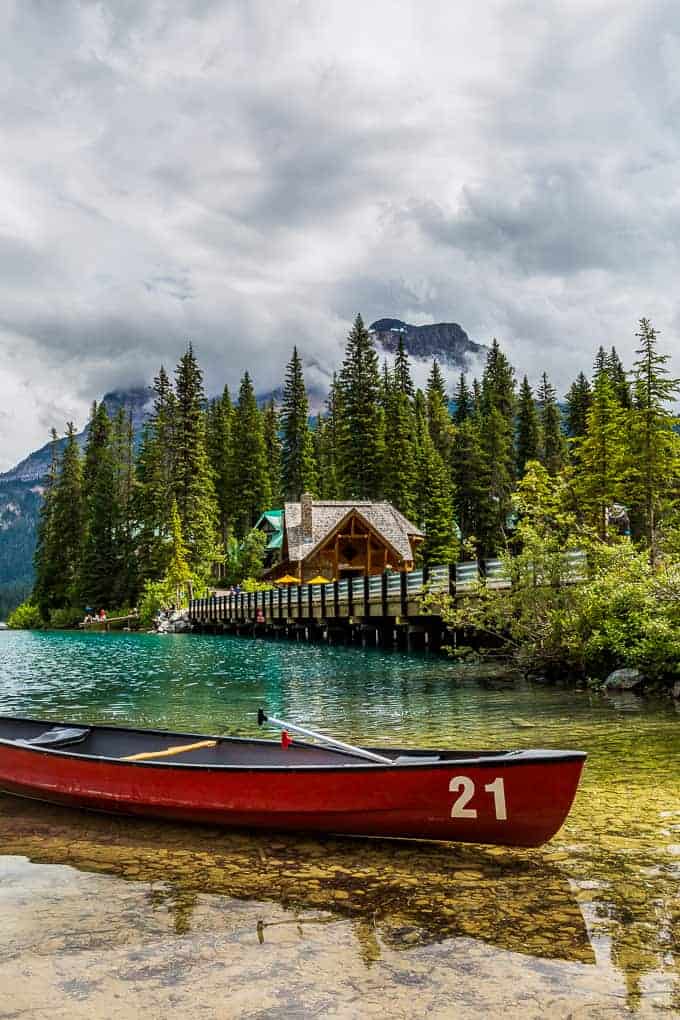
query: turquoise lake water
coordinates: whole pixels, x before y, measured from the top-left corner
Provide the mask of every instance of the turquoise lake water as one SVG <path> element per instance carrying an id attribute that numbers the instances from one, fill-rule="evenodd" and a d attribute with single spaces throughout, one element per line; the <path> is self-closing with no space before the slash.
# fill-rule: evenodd
<path id="1" fill-rule="evenodd" d="M 598 1017 L 680 1013 L 680 715 L 672 702 L 528 685 L 488 669 L 461 667 L 440 657 L 227 637 L 5 632 L 0 635 L 0 714 L 78 721 L 103 721 L 241 735 L 255 733 L 257 707 L 355 742 L 480 748 L 577 747 L 590 753 L 584 779 L 568 822 L 550 844 L 538 851 L 253 836 L 89 816 L 0 796 L 0 905 L 6 928 L 0 934 L 0 987 L 16 982 L 27 966 L 36 977 L 17 992 L 16 1016 L 49 993 L 55 1016 L 111 1016 L 164 1015 L 174 1002 L 200 1016 L 331 1016 L 496 1015 Z"/>

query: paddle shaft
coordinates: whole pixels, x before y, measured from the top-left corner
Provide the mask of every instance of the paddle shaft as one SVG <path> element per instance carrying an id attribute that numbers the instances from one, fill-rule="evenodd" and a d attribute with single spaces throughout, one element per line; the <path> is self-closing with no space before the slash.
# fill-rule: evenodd
<path id="1" fill-rule="evenodd" d="M 258 723 L 267 722 L 281 729 L 299 734 L 316 740 L 329 746 L 336 748 L 354 756 L 378 763 L 393 765 L 395 761 L 391 759 L 364 749 L 343 742 L 303 727 L 267 715 L 260 709 L 258 713 Z"/>

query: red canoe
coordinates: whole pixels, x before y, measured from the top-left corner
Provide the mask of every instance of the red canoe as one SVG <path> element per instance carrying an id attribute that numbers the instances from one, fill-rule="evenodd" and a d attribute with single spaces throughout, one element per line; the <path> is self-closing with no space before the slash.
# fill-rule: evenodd
<path id="1" fill-rule="evenodd" d="M 572 804 L 586 756 L 580 751 L 530 750 L 507 752 L 383 749 L 378 752 L 392 760 L 390 764 L 363 761 L 350 754 L 296 741 L 286 748 L 274 741 L 51 722 L 0 717 L 0 791 L 91 810 L 237 827 L 357 835 L 445 840 L 537 847 L 551 838 L 563 824 Z"/>

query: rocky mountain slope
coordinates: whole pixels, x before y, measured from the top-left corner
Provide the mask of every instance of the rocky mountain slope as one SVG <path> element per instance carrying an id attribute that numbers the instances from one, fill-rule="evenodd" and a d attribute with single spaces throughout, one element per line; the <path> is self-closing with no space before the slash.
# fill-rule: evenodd
<path id="1" fill-rule="evenodd" d="M 468 369 L 473 362 L 484 356 L 487 348 L 471 340 L 458 323 L 440 323 L 415 326 L 397 319 L 385 318 L 373 322 L 369 328 L 377 346 L 386 352 L 393 353 L 397 350 L 399 339 L 403 340 L 405 349 L 411 357 L 430 361 L 436 359 L 444 365 L 461 371 Z"/>

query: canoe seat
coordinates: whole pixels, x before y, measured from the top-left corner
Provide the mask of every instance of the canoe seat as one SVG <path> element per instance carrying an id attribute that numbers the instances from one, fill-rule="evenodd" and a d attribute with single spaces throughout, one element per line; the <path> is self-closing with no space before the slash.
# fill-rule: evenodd
<path id="1" fill-rule="evenodd" d="M 88 737 L 91 731 L 89 728 L 62 727 L 53 727 L 35 737 L 25 740 L 17 740 L 16 743 L 32 747 L 46 747 L 59 748 L 80 743 Z"/>
<path id="2" fill-rule="evenodd" d="M 401 755 L 394 759 L 394 764 L 428 764 L 439 763 L 441 759 L 440 755 L 435 756 L 417 755 Z"/>

